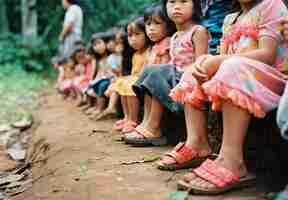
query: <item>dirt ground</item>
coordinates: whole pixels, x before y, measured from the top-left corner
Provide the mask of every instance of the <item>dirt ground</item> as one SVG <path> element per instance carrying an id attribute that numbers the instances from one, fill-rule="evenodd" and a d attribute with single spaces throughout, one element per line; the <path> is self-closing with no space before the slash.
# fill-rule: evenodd
<path id="1" fill-rule="evenodd" d="M 43 176 L 34 185 L 31 189 L 13 199 L 18 200 L 125 200 L 163 200 L 169 199 L 170 192 L 176 192 L 176 183 L 187 170 L 183 170 L 178 172 L 163 172 L 156 169 L 153 163 L 126 165 L 121 165 L 121 162 L 129 161 L 140 160 L 145 156 L 155 156 L 163 154 L 172 147 L 137 148 L 128 146 L 119 141 L 119 134 L 110 132 L 113 121 L 92 122 L 69 102 L 64 102 L 55 94 L 50 94 L 43 97 L 41 107 L 35 111 L 35 116 L 42 122 L 36 133 L 36 138 L 45 137 L 50 145 L 50 155 L 52 155 L 44 167 L 34 169 L 34 177 Z M 189 195 L 189 200 L 246 200 L 259 199 L 255 188 L 230 193 L 223 196 L 203 197 Z"/>

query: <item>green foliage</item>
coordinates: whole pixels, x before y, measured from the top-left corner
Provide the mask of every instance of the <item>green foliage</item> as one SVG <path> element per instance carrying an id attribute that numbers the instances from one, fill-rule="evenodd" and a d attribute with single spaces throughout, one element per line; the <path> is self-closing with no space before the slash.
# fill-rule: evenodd
<path id="1" fill-rule="evenodd" d="M 19 118 L 19 113 L 21 113 L 28 108 L 30 110 L 35 109 L 37 96 L 37 92 L 47 86 L 49 83 L 36 73 L 28 73 L 20 68 L 16 66 L 6 65 L 0 65 L 0 108 L 1 106 L 0 113 L 0 124 L 8 122 L 13 122 Z"/>
<path id="2" fill-rule="evenodd" d="M 49 52 L 50 52 L 48 45 L 42 40 L 32 40 L 26 41 L 19 35 L 8 33 L 0 35 L 0 65 L 7 64 L 11 66 L 21 67 L 29 71 L 39 71 L 43 70 L 43 67 L 48 65 Z"/>

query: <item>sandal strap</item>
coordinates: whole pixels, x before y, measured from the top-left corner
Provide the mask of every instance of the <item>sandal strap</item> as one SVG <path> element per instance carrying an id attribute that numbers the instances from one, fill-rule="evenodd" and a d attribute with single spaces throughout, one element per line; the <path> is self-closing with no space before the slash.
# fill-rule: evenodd
<path id="1" fill-rule="evenodd" d="M 171 152 L 164 154 L 167 156 L 169 156 L 173 158 L 178 164 L 182 164 L 193 159 L 197 157 L 199 153 L 194 149 L 189 147 L 184 143 L 179 143 Z"/>
<path id="2" fill-rule="evenodd" d="M 142 136 L 147 139 L 151 139 L 158 138 L 161 136 L 156 135 L 151 132 L 147 130 L 143 127 L 140 125 L 139 125 L 134 129 L 137 133 L 138 134 Z"/>
<path id="3" fill-rule="evenodd" d="M 209 159 L 207 159 L 201 166 L 197 168 L 192 170 L 196 175 L 210 183 L 214 184 L 216 187 L 221 188 L 222 188 L 228 185 L 236 182 L 240 180 L 240 176 L 237 175 L 233 173 L 229 170 L 221 166 L 220 166 L 215 162 Z"/>

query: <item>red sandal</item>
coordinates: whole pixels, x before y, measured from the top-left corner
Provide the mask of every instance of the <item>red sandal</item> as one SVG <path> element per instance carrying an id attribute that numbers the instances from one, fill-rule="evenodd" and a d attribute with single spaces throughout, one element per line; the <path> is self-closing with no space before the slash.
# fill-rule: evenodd
<path id="1" fill-rule="evenodd" d="M 211 155 L 211 153 L 208 153 L 208 155 L 200 155 L 199 151 L 188 146 L 184 143 L 180 143 L 170 152 L 165 154 L 163 158 L 162 158 L 160 162 L 158 162 L 157 168 L 161 170 L 165 170 L 172 171 L 180 169 L 191 168 L 196 167 L 198 166 L 208 158 L 210 157 L 214 159 L 216 157 L 215 155 Z M 173 158 L 175 162 L 170 164 L 167 164 L 167 162 L 165 162 L 165 157 Z"/>
<path id="2" fill-rule="evenodd" d="M 203 188 L 199 186 L 191 185 L 191 183 L 186 180 L 182 180 L 178 182 L 178 190 L 187 190 L 193 194 L 213 195 L 222 194 L 230 191 L 234 189 L 238 189 L 251 186 L 256 184 L 256 176 L 249 174 L 243 177 L 240 176 L 221 166 L 215 162 L 209 159 L 207 159 L 201 166 L 197 168 L 192 170 L 192 173 L 198 177 L 216 186 L 212 188 Z"/>

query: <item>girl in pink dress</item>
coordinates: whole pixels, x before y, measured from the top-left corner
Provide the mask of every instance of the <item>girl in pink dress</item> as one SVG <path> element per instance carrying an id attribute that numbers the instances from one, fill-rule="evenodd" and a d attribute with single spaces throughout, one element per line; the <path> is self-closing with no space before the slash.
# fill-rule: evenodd
<path id="1" fill-rule="evenodd" d="M 77 96 L 79 100 L 77 104 L 77 106 L 81 106 L 87 104 L 84 93 L 85 90 L 88 86 L 94 75 L 95 61 L 92 57 L 93 56 L 89 55 L 84 47 L 80 47 L 75 50 L 73 54 L 74 60 L 78 63 L 76 67 L 76 71 L 78 71 L 78 76 L 75 78 L 73 83 L 76 91 L 77 92 Z"/>
<path id="2" fill-rule="evenodd" d="M 239 12 L 229 15 L 225 18 L 223 28 L 223 36 L 220 49 L 221 55 L 215 56 L 209 55 L 198 58 L 195 64 L 186 70 L 179 84 L 171 91 L 170 96 L 177 102 L 184 104 L 188 138 L 184 144 L 180 144 L 167 156 L 162 159 L 161 164 L 172 164 L 203 159 L 212 152 L 207 140 L 207 127 L 205 101 L 211 101 L 213 111 L 223 111 L 223 141 L 218 158 L 214 161 L 208 159 L 186 176 L 177 184 L 181 188 L 187 189 L 196 194 L 217 194 L 249 184 L 255 183 L 255 177 L 249 176 L 243 157 L 243 144 L 251 117 L 263 118 L 267 113 L 278 106 L 280 97 L 284 90 L 286 77 L 281 71 L 285 71 L 285 64 L 287 60 L 283 57 L 288 54 L 287 45 L 282 35 L 282 18 L 288 15 L 287 9 L 281 0 L 238 0 L 240 7 Z"/>

